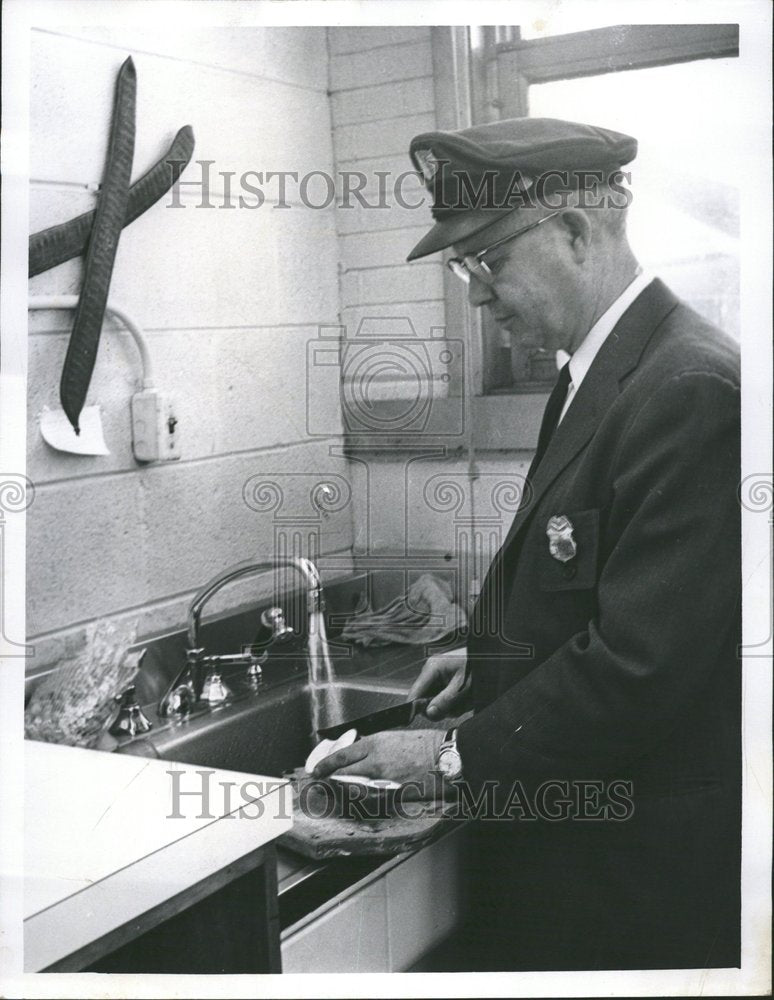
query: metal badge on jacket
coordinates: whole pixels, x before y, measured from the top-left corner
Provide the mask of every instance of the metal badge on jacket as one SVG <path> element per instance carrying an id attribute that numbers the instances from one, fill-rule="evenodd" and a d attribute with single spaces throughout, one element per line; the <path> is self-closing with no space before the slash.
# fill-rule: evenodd
<path id="1" fill-rule="evenodd" d="M 549 519 L 546 531 L 549 541 L 549 550 L 552 557 L 563 563 L 568 562 L 577 555 L 577 545 L 573 537 L 573 524 L 566 515 L 554 515 Z"/>

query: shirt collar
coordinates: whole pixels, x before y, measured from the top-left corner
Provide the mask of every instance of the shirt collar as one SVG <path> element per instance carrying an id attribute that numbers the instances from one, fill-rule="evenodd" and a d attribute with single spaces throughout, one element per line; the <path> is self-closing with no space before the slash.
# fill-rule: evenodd
<path id="1" fill-rule="evenodd" d="M 619 296 L 598 319 L 573 355 L 561 350 L 557 351 L 556 363 L 558 368 L 562 368 L 569 360 L 571 381 L 576 392 L 585 377 L 596 355 L 622 315 L 653 279 L 653 275 L 638 266 L 635 277 Z"/>

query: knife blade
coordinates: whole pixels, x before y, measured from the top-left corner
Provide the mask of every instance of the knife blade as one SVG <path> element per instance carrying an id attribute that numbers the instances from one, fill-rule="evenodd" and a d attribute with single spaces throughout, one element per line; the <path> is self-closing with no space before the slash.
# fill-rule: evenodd
<path id="1" fill-rule="evenodd" d="M 430 699 L 416 699 L 388 708 L 372 712 L 358 718 L 316 730 L 320 739 L 336 739 L 349 729 L 355 728 L 359 736 L 363 736 L 389 729 L 407 727 L 417 715 L 425 709 Z"/>

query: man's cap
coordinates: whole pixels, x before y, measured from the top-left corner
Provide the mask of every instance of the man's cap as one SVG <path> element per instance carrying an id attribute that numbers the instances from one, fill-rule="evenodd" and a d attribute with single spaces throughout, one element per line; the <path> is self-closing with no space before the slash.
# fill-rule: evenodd
<path id="1" fill-rule="evenodd" d="M 457 131 L 424 132 L 412 139 L 409 152 L 415 168 L 422 174 L 433 199 L 432 214 L 437 223 L 410 252 L 408 261 L 432 254 L 477 233 L 517 208 L 535 204 L 535 200 L 561 189 L 570 190 L 583 183 L 589 171 L 608 174 L 634 159 L 638 142 L 630 136 L 592 125 L 545 118 L 518 118 L 489 123 Z"/>

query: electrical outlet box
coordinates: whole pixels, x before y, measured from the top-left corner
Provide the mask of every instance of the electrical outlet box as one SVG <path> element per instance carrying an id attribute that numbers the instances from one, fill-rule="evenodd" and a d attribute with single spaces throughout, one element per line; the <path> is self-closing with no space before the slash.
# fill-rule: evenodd
<path id="1" fill-rule="evenodd" d="M 151 462 L 172 461 L 180 459 L 180 431 L 173 401 L 154 388 L 136 393 L 131 400 L 132 433 L 134 457 L 139 462 Z"/>

